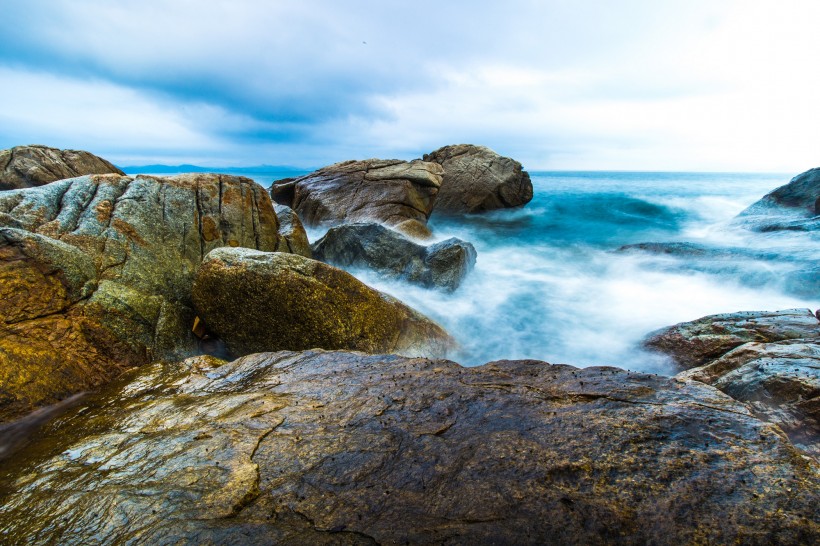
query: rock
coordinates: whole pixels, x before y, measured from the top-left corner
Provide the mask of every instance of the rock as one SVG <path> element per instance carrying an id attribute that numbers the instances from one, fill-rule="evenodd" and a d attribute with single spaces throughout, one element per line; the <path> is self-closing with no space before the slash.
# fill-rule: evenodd
<path id="1" fill-rule="evenodd" d="M 0 151 L 0 190 L 20 189 L 44 185 L 58 180 L 91 174 L 115 174 L 124 175 L 125 173 L 109 162 L 86 151 L 64 150 L 38 145 L 20 146 Z"/>
<path id="2" fill-rule="evenodd" d="M 794 443 L 820 460 L 820 342 L 796 339 L 771 343 L 745 343 L 704 366 L 684 371 L 676 377 L 696 380 L 712 385 L 737 400 L 748 403 L 755 414 L 783 429 Z"/>
<path id="3" fill-rule="evenodd" d="M 533 187 L 528 173 L 522 169 L 522 164 L 510 158 L 503 157 L 486 147 L 461 144 L 443 147 L 429 154 L 424 155 L 423 160 L 440 164 L 444 170 L 443 180 L 435 206 L 436 211 L 450 214 L 469 213 L 478 213 L 501 208 L 522 206 L 533 198 Z"/>
<path id="4" fill-rule="evenodd" d="M 369 352 L 393 352 L 408 355 L 442 355 L 454 346 L 452 339 L 435 323 L 398 301 L 367 286 L 342 270 L 298 255 L 223 248 L 209 253 L 199 270 L 193 288 L 193 301 L 198 314 L 215 334 L 226 342 L 228 349 L 235 355 L 282 349 L 297 350 L 314 348 L 359 350 Z"/>
<path id="5" fill-rule="evenodd" d="M 789 183 L 774 190 L 741 212 L 735 219 L 736 224 L 758 231 L 766 232 L 787 230 L 796 231 L 816 231 L 820 229 L 820 210 L 817 206 L 820 201 L 820 167 L 805 172 L 793 178 Z"/>
<path id="6" fill-rule="evenodd" d="M 195 353 L 197 344 L 191 330 L 194 318 L 191 295 L 194 276 L 204 254 L 218 246 L 245 246 L 267 250 L 287 249 L 267 192 L 248 178 L 201 174 L 165 178 L 143 176 L 95 175 L 57 181 L 44 186 L 0 193 L 0 320 L 0 422 L 108 381 L 127 368 L 158 358 L 177 358 Z"/>
<path id="7" fill-rule="evenodd" d="M 383 160 L 372 159 L 361 161 L 350 161 L 334 164 L 302 177 L 275 181 L 271 188 L 271 195 L 276 202 L 291 207 L 308 227 L 328 226 L 365 221 L 374 221 L 391 226 L 400 224 L 408 219 L 415 220 L 425 225 L 432 209 L 441 184 L 442 167 L 437 164 L 418 161 Z"/>
<path id="8" fill-rule="evenodd" d="M 290 207 L 276 203 L 274 207 L 275 212 L 280 224 L 279 233 L 285 239 L 288 249 L 291 253 L 300 255 L 308 258 L 312 258 L 312 252 L 308 237 L 304 227 L 296 214 Z"/>
<path id="9" fill-rule="evenodd" d="M 721 356 L 736 347 L 748 342 L 772 342 L 793 339 L 820 339 L 820 323 L 809 309 L 788 309 L 774 312 L 762 311 L 740 312 L 706 316 L 694 321 L 681 323 L 652 332 L 643 341 L 644 347 L 669 355 L 682 370 L 703 365 Z"/>
<path id="10" fill-rule="evenodd" d="M 432 238 L 432 233 L 427 225 L 417 220 L 409 219 L 391 227 L 395 230 L 413 239 L 422 241 L 426 241 Z"/>
<path id="11" fill-rule="evenodd" d="M 800 455 L 776 427 L 752 416 L 744 405 L 703 384 L 598 367 L 582 369 L 533 361 L 503 361 L 465 369 L 450 361 L 338 352 L 260 353 L 229 363 L 199 357 L 175 364 L 154 363 L 136 370 L 46 426 L 35 442 L 0 468 L 0 538 L 9 544 L 442 544 L 643 544 L 744 543 L 811 544 L 820 541 L 817 507 L 820 472 L 817 462 Z"/>
<path id="12" fill-rule="evenodd" d="M 474 247 L 469 243 L 453 238 L 428 246 L 417 244 L 395 231 L 376 223 L 357 223 L 343 225 L 332 228 L 316 242 L 313 248 L 316 259 L 344 268 L 361 268 L 374 270 L 390 278 L 402 279 L 426 287 L 436 287 L 451 291 L 456 289 L 475 265 L 476 255 Z"/>

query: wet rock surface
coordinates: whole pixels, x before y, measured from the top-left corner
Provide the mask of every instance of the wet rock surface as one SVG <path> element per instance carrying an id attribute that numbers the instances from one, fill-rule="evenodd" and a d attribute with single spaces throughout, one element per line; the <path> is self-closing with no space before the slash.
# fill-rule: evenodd
<path id="1" fill-rule="evenodd" d="M 234 249 L 222 248 L 209 253 L 198 272 L 193 288 L 193 301 L 198 314 L 212 332 L 224 340 L 232 354 L 238 356 L 255 352 L 285 349 L 296 350 L 315 348 L 359 350 L 369 352 L 394 352 L 409 355 L 444 355 L 455 343 L 441 327 L 394 298 L 370 288 L 348 273 L 324 263 L 292 254 L 270 253 L 238 248 Z"/>
<path id="2" fill-rule="evenodd" d="M 194 317 L 190 295 L 195 273 L 205 253 L 219 246 L 246 246 L 268 250 L 288 250 L 267 192 L 247 178 L 200 174 L 163 178 L 144 176 L 97 175 L 61 180 L 41 187 L 0 192 L 0 275 L 2 279 L 0 309 L 0 422 L 105 382 L 127 368 L 157 358 L 176 358 L 194 353 L 197 345 L 190 331 Z"/>
<path id="3" fill-rule="evenodd" d="M 271 186 L 271 194 L 275 202 L 291 207 L 306 225 L 311 227 L 336 225 L 347 223 L 374 221 L 391 226 L 410 220 L 415 220 L 426 225 L 441 184 L 443 170 L 440 165 L 416 160 L 410 161 L 369 159 L 362 161 L 348 161 L 328 166 L 302 177 L 277 181 Z"/>
<path id="4" fill-rule="evenodd" d="M 115 174 L 124 175 L 125 173 L 109 162 L 86 151 L 64 150 L 37 145 L 20 146 L 0 151 L 0 191 L 40 186 L 58 180 L 91 174 Z"/>
<path id="5" fill-rule="evenodd" d="M 805 339 L 816 340 L 820 339 L 820 323 L 815 315 L 808 309 L 789 309 L 777 311 L 754 311 L 730 313 L 706 316 L 694 321 L 682 323 L 655 331 L 649 334 L 642 344 L 647 348 L 669 355 L 681 369 L 687 369 L 705 364 L 723 355 L 736 347 L 749 342 L 772 342 L 793 339 Z"/>
<path id="6" fill-rule="evenodd" d="M 379 224 L 369 223 L 357 223 L 333 227 L 313 245 L 313 251 L 316 259 L 344 268 L 361 268 L 374 270 L 389 278 L 396 278 L 427 287 L 434 287 L 450 291 L 455 290 L 475 265 L 476 253 L 472 245 L 454 237 L 431 245 L 422 245 L 412 241 L 400 233 Z"/>
<path id="7" fill-rule="evenodd" d="M 676 377 L 697 380 L 714 386 L 735 399 L 747 403 L 756 415 L 779 426 L 786 432 L 794 443 L 820 460 L 820 342 L 800 339 L 770 343 L 746 343 L 703 366 L 684 371 Z"/>
<path id="8" fill-rule="evenodd" d="M 36 442 L 0 470 L 0 540 L 7 543 L 340 544 L 467 543 L 471 544 L 618 543 L 813 543 L 820 540 L 820 518 L 817 508 L 820 468 L 793 448 L 777 427 L 754 418 L 744 406 L 708 386 L 610 368 L 577 368 L 531 361 L 502 361 L 465 369 L 449 361 L 351 353 L 310 351 L 257 354 L 228 363 L 202 357 L 175 364 L 154 364 L 135 370 L 48 425 Z"/>
<path id="9" fill-rule="evenodd" d="M 440 164 L 444 170 L 442 183 L 435 206 L 436 211 L 449 214 L 470 213 L 478 213 L 495 209 L 521 206 L 529 202 L 533 196 L 533 188 L 529 175 L 518 161 L 500 155 L 486 147 L 463 144 L 446 146 L 423 156 L 423 160 Z"/>
<path id="10" fill-rule="evenodd" d="M 820 231 L 820 171 L 820 167 L 805 172 L 793 178 L 789 183 L 774 190 L 741 212 L 735 220 L 737 224 L 758 231 L 768 232 L 775 231 Z"/>

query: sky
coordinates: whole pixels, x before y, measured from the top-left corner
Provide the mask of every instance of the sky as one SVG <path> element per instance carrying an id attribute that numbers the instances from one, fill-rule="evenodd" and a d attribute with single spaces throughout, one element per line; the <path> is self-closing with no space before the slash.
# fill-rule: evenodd
<path id="1" fill-rule="evenodd" d="M 449 143 L 479 143 L 522 162 L 529 170 L 627 170 L 799 172 L 820 165 L 820 31 L 820 2 L 733 0 L 514 0 L 498 1 L 290 0 L 0 0 L 0 148 L 32 143 L 91 151 L 121 166 L 189 163 L 206 166 L 289 165 L 309 169 L 344 160 L 370 157 L 412 159 Z"/>

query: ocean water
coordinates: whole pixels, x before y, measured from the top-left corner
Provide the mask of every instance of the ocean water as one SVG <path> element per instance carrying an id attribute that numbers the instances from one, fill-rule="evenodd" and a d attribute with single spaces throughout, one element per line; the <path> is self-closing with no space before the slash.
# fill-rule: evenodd
<path id="1" fill-rule="evenodd" d="M 733 226 L 730 220 L 752 202 L 791 179 L 791 174 L 741 174 L 610 172 L 531 172 L 535 198 L 523 208 L 455 218 L 433 214 L 430 223 L 437 240 L 454 236 L 475 244 L 478 256 L 475 269 L 456 292 L 448 294 L 381 278 L 371 271 L 353 271 L 361 280 L 402 300 L 439 322 L 460 342 L 461 350 L 451 358 L 468 366 L 499 359 L 531 358 L 580 366 L 612 365 L 634 370 L 668 374 L 674 372 L 665 358 L 640 350 L 640 339 L 654 329 L 716 313 L 820 306 L 815 290 L 802 284 L 800 272 L 815 265 L 820 243 L 812 233 L 756 233 Z M 620 250 L 621 246 L 647 242 L 691 242 L 711 251 L 680 255 Z M 322 233 L 312 232 L 312 241 Z"/>

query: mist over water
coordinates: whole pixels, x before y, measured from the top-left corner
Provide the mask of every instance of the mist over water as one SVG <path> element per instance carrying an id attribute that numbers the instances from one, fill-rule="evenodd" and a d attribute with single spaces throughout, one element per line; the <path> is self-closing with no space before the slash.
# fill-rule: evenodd
<path id="1" fill-rule="evenodd" d="M 733 227 L 728 222 L 745 207 L 792 178 L 786 175 L 679 173 L 594 173 L 531 173 L 535 192 L 532 202 L 520 209 L 497 211 L 488 214 L 454 218 L 433 215 L 430 224 L 437 239 L 455 236 L 474 244 L 478 254 L 476 268 L 456 292 L 448 294 L 383 279 L 373 272 L 353 271 L 363 281 L 398 298 L 442 324 L 460 342 L 462 349 L 453 359 L 470 366 L 497 359 L 532 358 L 581 366 L 608 365 L 656 373 L 674 373 L 664 358 L 641 351 L 637 344 L 648 332 L 661 327 L 715 313 L 819 306 L 820 302 L 804 297 L 800 285 L 784 286 L 785 274 L 804 266 L 820 247 L 816 237 L 806 233 L 760 234 Z M 716 249 L 735 249 L 718 256 L 676 255 L 617 250 L 622 246 L 635 243 L 684 241 Z"/>

